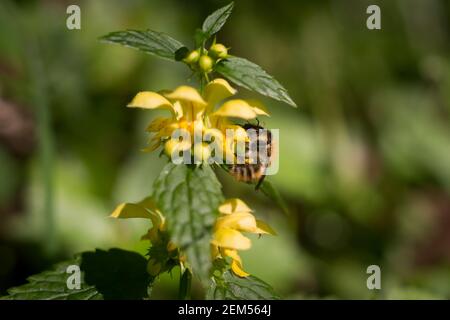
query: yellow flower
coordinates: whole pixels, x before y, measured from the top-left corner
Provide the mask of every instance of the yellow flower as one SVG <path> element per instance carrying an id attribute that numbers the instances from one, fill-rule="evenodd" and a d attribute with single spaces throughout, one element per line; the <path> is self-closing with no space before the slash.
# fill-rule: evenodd
<path id="1" fill-rule="evenodd" d="M 141 218 L 150 219 L 152 222 L 152 226 L 146 234 L 141 238 L 144 240 L 150 240 L 152 244 L 156 244 L 161 242 L 160 232 L 165 232 L 165 218 L 157 208 L 150 196 L 136 203 L 120 203 L 109 217 L 121 219 L 136 218 Z"/>
<path id="2" fill-rule="evenodd" d="M 149 91 L 139 92 L 128 105 L 128 107 L 148 109 L 164 109 L 169 110 L 170 116 L 156 118 L 147 126 L 147 131 L 152 133 L 150 144 L 144 151 L 155 151 L 163 142 L 170 144 L 166 146 L 166 152 L 186 150 L 191 148 L 195 134 L 208 135 L 217 139 L 225 150 L 233 147 L 233 141 L 226 143 L 224 137 L 227 129 L 237 130 L 236 138 L 245 137 L 245 131 L 240 127 L 230 122 L 229 118 L 237 118 L 245 120 L 250 120 L 262 115 L 268 115 L 260 105 L 240 99 L 233 99 L 225 102 L 216 109 L 217 104 L 235 95 L 236 91 L 225 79 L 216 79 L 206 84 L 203 96 L 193 87 L 181 86 L 170 92 L 164 92 L 158 93 Z M 192 141 L 181 141 L 170 139 L 175 129 L 185 129 L 190 133 Z"/>
<path id="3" fill-rule="evenodd" d="M 150 258 L 147 265 L 147 270 L 150 275 L 156 276 L 162 272 L 169 270 L 174 266 L 178 264 L 184 265 L 185 261 L 185 257 L 179 252 L 178 248 L 170 239 L 169 235 L 166 230 L 165 218 L 156 207 L 150 196 L 141 201 L 136 203 L 123 203 L 117 206 L 116 208 L 110 216 L 114 218 L 126 219 L 131 218 L 144 218 L 152 220 L 152 226 L 148 231 L 141 239 L 144 240 L 150 240 L 152 246 L 150 250 L 151 252 L 154 248 L 153 254 L 150 254 Z"/>
<path id="4" fill-rule="evenodd" d="M 238 254 L 238 250 L 246 250 L 251 248 L 251 240 L 243 235 L 242 232 L 247 232 L 257 234 L 267 234 L 276 235 L 275 231 L 263 221 L 257 219 L 253 216 L 252 211 L 242 200 L 236 198 L 225 201 L 219 208 L 220 215 L 217 219 L 214 228 L 213 238 L 211 242 L 211 251 L 213 259 L 230 257 L 232 261 L 231 266 L 232 271 L 241 278 L 250 275 L 243 270 L 241 258 Z M 170 256 L 176 257 L 179 263 L 184 264 L 184 255 L 180 252 L 175 244 L 171 242 L 165 229 L 165 218 L 157 208 L 151 198 L 149 197 L 137 203 L 123 203 L 117 206 L 110 216 L 114 218 L 124 219 L 133 218 L 144 218 L 152 220 L 152 226 L 141 239 L 150 240 L 153 246 L 163 246 Z M 167 259 L 160 260 L 152 257 L 148 263 L 148 271 L 151 275 L 155 276 L 164 270 Z"/>
<path id="5" fill-rule="evenodd" d="M 265 223 L 257 219 L 253 216 L 252 211 L 242 200 L 236 198 L 228 200 L 219 207 L 220 215 L 215 224 L 213 238 L 211 242 L 212 258 L 223 258 L 230 257 L 232 261 L 231 266 L 232 271 L 237 275 L 241 277 L 245 277 L 250 275 L 243 270 L 241 258 L 238 254 L 238 250 L 246 250 L 251 248 L 251 240 L 243 235 L 242 232 L 247 232 L 257 234 L 276 234 L 273 229 Z"/>
<path id="6" fill-rule="evenodd" d="M 155 109 L 164 109 L 169 110 L 171 116 L 165 117 L 159 117 L 152 121 L 147 128 L 148 132 L 153 133 L 149 147 L 144 151 L 154 151 L 160 146 L 162 141 L 168 139 L 176 129 L 185 129 L 193 136 L 195 124 L 201 129 L 203 125 L 203 115 L 206 107 L 206 103 L 196 89 L 188 86 L 181 86 L 171 92 L 158 93 L 149 91 L 139 92 L 127 106 L 132 108 Z"/>

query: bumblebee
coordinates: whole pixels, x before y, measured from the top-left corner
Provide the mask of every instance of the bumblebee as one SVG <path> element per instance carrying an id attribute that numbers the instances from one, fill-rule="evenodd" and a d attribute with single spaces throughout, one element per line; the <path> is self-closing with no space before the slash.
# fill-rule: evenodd
<path id="1" fill-rule="evenodd" d="M 238 181 L 239 181 L 251 184 L 257 183 L 255 189 L 258 190 L 264 180 L 266 169 L 270 166 L 273 150 L 272 134 L 269 130 L 259 126 L 259 122 L 255 125 L 248 123 L 241 126 L 245 130 L 253 129 L 256 136 L 257 137 L 245 142 L 245 164 L 234 164 L 229 167 L 229 173 Z"/>

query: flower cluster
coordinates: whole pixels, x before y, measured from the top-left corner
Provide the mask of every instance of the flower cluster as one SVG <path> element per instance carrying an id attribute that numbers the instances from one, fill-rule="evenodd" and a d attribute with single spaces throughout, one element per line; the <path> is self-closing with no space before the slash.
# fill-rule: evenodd
<path id="1" fill-rule="evenodd" d="M 231 269 L 237 276 L 244 277 L 250 275 L 243 270 L 241 258 L 238 254 L 238 250 L 248 250 L 251 246 L 251 240 L 243 235 L 242 232 L 246 232 L 256 234 L 267 234 L 276 235 L 272 228 L 262 221 L 255 218 L 250 208 L 240 199 L 234 198 L 226 201 L 219 207 L 220 216 L 217 218 L 213 232 L 213 237 L 211 241 L 211 254 L 213 260 L 220 259 L 231 258 Z M 152 244 L 150 258 L 147 269 L 150 275 L 155 276 L 162 272 L 169 270 L 174 266 L 178 264 L 184 266 L 185 260 L 185 256 L 170 239 L 165 229 L 165 219 L 163 215 L 156 207 L 153 201 L 149 197 L 137 203 L 122 203 L 112 212 L 111 217 L 123 219 L 132 218 L 145 218 L 151 220 L 152 226 L 142 238 L 144 240 L 149 240 Z"/>
<path id="2" fill-rule="evenodd" d="M 211 243 L 213 259 L 230 257 L 232 261 L 231 266 L 232 271 L 237 275 L 241 277 L 245 277 L 250 275 L 243 270 L 241 258 L 238 254 L 238 250 L 248 250 L 251 246 L 251 240 L 243 235 L 242 232 L 246 232 L 256 234 L 267 234 L 276 235 L 272 228 L 262 221 L 255 218 L 250 208 L 240 199 L 234 198 L 228 200 L 219 207 L 220 216 L 215 223 L 213 239 Z"/>
<path id="3" fill-rule="evenodd" d="M 239 140 L 247 139 L 245 130 L 241 127 L 232 123 L 230 118 L 250 120 L 262 115 L 269 116 L 259 103 L 238 99 L 225 100 L 236 94 L 236 90 L 230 86 L 226 80 L 218 78 L 210 82 L 205 86 L 203 96 L 195 88 L 188 86 L 181 86 L 170 92 L 153 92 L 149 91 L 139 92 L 128 105 L 128 107 L 148 109 L 164 109 L 169 111 L 170 115 L 154 119 L 146 129 L 151 135 L 149 146 L 144 150 L 150 152 L 163 145 L 166 152 L 170 157 L 182 151 L 190 150 L 200 161 L 207 161 L 213 153 L 221 155 L 234 155 L 232 151 Z M 226 133 L 228 129 L 232 129 L 233 135 L 230 140 Z M 214 146 L 204 141 L 215 142 Z M 182 135 L 188 133 L 188 138 Z"/>

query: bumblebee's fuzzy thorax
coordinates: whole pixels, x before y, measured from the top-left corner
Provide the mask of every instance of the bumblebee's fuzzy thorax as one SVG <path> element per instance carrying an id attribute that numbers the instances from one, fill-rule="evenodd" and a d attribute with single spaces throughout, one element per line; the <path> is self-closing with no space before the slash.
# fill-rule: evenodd
<path id="1" fill-rule="evenodd" d="M 272 149 L 272 135 L 270 131 L 258 125 L 253 125 L 248 123 L 242 126 L 246 131 L 253 129 L 256 135 L 256 139 L 250 139 L 245 145 L 245 164 L 234 164 L 230 166 L 230 174 L 238 181 L 249 183 L 257 183 L 256 189 L 261 184 L 265 176 L 266 168 L 271 165 Z M 251 151 L 256 152 L 256 156 L 252 157 L 250 153 Z M 256 157 L 256 162 L 254 161 L 254 157 Z"/>

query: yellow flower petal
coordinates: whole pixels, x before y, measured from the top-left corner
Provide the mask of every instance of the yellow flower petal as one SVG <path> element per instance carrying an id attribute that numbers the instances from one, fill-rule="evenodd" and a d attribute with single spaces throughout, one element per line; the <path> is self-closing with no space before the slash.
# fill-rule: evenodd
<path id="1" fill-rule="evenodd" d="M 122 219 L 133 218 L 144 218 L 151 219 L 152 215 L 149 210 L 156 210 L 155 204 L 151 198 L 152 197 L 148 197 L 137 203 L 123 203 L 117 206 L 110 216 L 110 217 Z"/>
<path id="2" fill-rule="evenodd" d="M 224 255 L 229 257 L 232 259 L 231 268 L 233 272 L 237 275 L 241 277 L 246 277 L 250 275 L 244 271 L 242 265 L 242 263 L 241 259 L 236 250 L 224 249 L 223 251 Z"/>
<path id="3" fill-rule="evenodd" d="M 251 99 L 250 100 L 246 100 L 249 105 L 253 107 L 254 110 L 257 114 L 258 115 L 270 116 L 268 113 L 267 109 L 259 100 L 255 100 Z"/>
<path id="4" fill-rule="evenodd" d="M 183 109 L 182 105 L 179 101 L 175 101 L 173 104 L 174 112 L 175 110 L 176 119 L 178 120 L 182 118 L 183 116 Z"/>
<path id="5" fill-rule="evenodd" d="M 180 128 L 180 123 L 178 122 L 172 122 L 170 123 L 159 131 L 158 135 L 161 137 L 168 137 L 172 135 L 173 131 Z"/>
<path id="6" fill-rule="evenodd" d="M 152 219 L 151 217 L 153 226 L 157 228 L 162 231 L 164 231 L 165 227 L 165 218 L 159 210 L 154 210 L 156 211 L 151 211 Z"/>
<path id="7" fill-rule="evenodd" d="M 258 116 L 260 115 L 269 116 L 269 114 L 263 110 L 256 107 L 253 107 L 253 109 Z"/>
<path id="8" fill-rule="evenodd" d="M 164 127 L 169 125 L 172 121 L 172 119 L 164 117 L 157 117 L 150 123 L 146 129 L 147 132 L 157 132 L 164 128 Z"/>
<path id="9" fill-rule="evenodd" d="M 195 162 L 193 163 L 207 162 L 208 160 L 211 156 L 211 150 L 208 144 L 204 143 L 198 143 L 194 145 L 194 158 Z"/>
<path id="10" fill-rule="evenodd" d="M 181 152 L 182 151 L 186 151 L 190 149 L 192 145 L 190 141 L 185 141 L 187 140 L 180 141 L 176 139 L 169 139 L 165 144 L 165 148 L 164 146 L 167 155 L 172 156 L 172 154 Z"/>
<path id="11" fill-rule="evenodd" d="M 231 249 L 221 249 L 223 256 L 229 257 L 240 262 L 241 262 L 241 259 L 239 255 L 238 254 L 237 250 Z"/>
<path id="12" fill-rule="evenodd" d="M 215 128 L 208 128 L 210 129 L 206 129 L 204 133 L 204 141 L 211 142 L 216 141 L 217 143 L 221 143 L 224 141 L 224 137 L 223 133 L 219 130 Z"/>
<path id="13" fill-rule="evenodd" d="M 260 220 L 256 219 L 257 229 L 256 228 L 256 233 L 263 234 L 277 235 L 277 234 L 269 225 L 264 222 Z"/>
<path id="14" fill-rule="evenodd" d="M 213 114 L 217 116 L 239 118 L 247 120 L 253 119 L 257 117 L 257 114 L 252 106 L 249 105 L 246 101 L 239 99 L 233 99 L 235 100 L 230 100 L 225 103 Z"/>
<path id="15" fill-rule="evenodd" d="M 149 196 L 138 202 L 137 205 L 139 205 L 149 210 L 150 210 L 150 212 L 154 211 L 158 211 L 155 201 L 153 200 L 151 196 Z"/>
<path id="16" fill-rule="evenodd" d="M 239 231 L 228 228 L 222 228 L 215 231 L 213 237 L 212 244 L 220 247 L 239 250 L 248 250 L 251 246 L 251 240 L 246 237 L 242 235 Z"/>
<path id="17" fill-rule="evenodd" d="M 139 92 L 127 106 L 127 107 L 136 108 L 152 109 L 165 108 L 173 111 L 173 107 L 171 103 L 163 96 L 155 92 L 147 91 Z"/>
<path id="18" fill-rule="evenodd" d="M 219 212 L 223 214 L 230 214 L 234 212 L 252 212 L 252 209 L 247 206 L 243 201 L 238 198 L 232 198 L 227 200 L 220 206 L 219 207 Z"/>
<path id="19" fill-rule="evenodd" d="M 223 216 L 218 218 L 216 222 L 215 229 L 218 230 L 224 228 L 230 228 L 238 231 L 249 232 L 255 233 L 257 226 L 255 218 L 252 214 L 244 212 L 239 212 Z"/>
<path id="20" fill-rule="evenodd" d="M 220 253 L 219 248 L 215 245 L 211 244 L 211 256 L 213 260 L 220 257 L 221 256 Z"/>
<path id="21" fill-rule="evenodd" d="M 152 138 L 149 143 L 149 146 L 146 147 L 140 150 L 143 152 L 152 152 L 158 148 L 161 144 L 161 141 L 159 136 L 156 136 Z"/>
<path id="22" fill-rule="evenodd" d="M 208 104 L 209 110 L 212 110 L 217 103 L 235 94 L 237 89 L 232 88 L 226 80 L 222 79 L 215 79 L 208 83 L 205 88 L 205 99 Z"/>
<path id="23" fill-rule="evenodd" d="M 145 218 L 150 219 L 150 213 L 144 208 L 135 204 L 131 203 L 121 203 L 121 204 L 117 206 L 115 210 L 111 213 L 110 217 L 115 218 L 125 219 L 128 218 Z"/>
<path id="24" fill-rule="evenodd" d="M 246 273 L 242 268 L 242 264 L 235 260 L 233 260 L 231 264 L 231 268 L 234 274 L 235 274 L 240 277 L 247 277 L 251 274 Z"/>
<path id="25" fill-rule="evenodd" d="M 206 106 L 206 103 L 199 93 L 196 89 L 188 86 L 181 86 L 177 88 L 172 92 L 165 95 L 168 99 L 176 101 L 185 101 L 194 103 L 202 106 Z"/>

